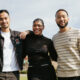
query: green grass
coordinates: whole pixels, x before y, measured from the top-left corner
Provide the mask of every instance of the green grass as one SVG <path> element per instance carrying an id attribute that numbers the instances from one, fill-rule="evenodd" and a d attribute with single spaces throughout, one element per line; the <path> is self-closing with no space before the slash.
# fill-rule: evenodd
<path id="1" fill-rule="evenodd" d="M 20 76 L 20 80 L 27 80 L 27 77 L 25 76 Z"/>

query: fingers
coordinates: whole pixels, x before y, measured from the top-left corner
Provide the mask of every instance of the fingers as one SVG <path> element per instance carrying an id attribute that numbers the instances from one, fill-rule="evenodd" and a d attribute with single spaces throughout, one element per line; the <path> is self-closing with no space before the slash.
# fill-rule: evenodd
<path id="1" fill-rule="evenodd" d="M 20 34 L 20 38 L 23 39 L 25 39 L 27 34 L 27 32 L 21 32 Z"/>

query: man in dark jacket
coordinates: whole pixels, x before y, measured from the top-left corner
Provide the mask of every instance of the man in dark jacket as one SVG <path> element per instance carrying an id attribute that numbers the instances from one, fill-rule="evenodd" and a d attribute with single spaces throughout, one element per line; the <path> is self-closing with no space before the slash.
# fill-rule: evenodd
<path id="1" fill-rule="evenodd" d="M 0 27 L 1 25 L 0 32 L 0 80 L 19 80 L 19 70 L 23 69 L 22 68 L 23 63 L 22 54 L 22 42 L 20 38 L 19 37 L 20 32 L 16 31 L 11 31 L 10 28 L 10 19 L 9 12 L 6 10 L 0 10 Z"/>

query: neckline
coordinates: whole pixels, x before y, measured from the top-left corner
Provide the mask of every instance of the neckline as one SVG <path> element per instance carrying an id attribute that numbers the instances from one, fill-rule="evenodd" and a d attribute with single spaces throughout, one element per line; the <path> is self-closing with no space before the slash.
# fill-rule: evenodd
<path id="1" fill-rule="evenodd" d="M 58 32 L 59 34 L 63 34 L 68 32 L 72 30 L 71 26 L 70 28 L 69 26 L 69 30 L 62 32 Z"/>
<path id="2" fill-rule="evenodd" d="M 37 38 L 42 38 L 43 37 L 43 33 L 42 35 L 38 35 L 32 34 Z"/>

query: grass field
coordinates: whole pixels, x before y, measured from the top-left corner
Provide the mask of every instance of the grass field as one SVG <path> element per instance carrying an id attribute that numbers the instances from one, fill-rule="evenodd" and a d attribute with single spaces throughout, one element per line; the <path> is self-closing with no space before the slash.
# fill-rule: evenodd
<path id="1" fill-rule="evenodd" d="M 20 73 L 20 80 L 27 80 L 27 71 L 26 70 L 22 70 Z"/>
<path id="2" fill-rule="evenodd" d="M 25 76 L 20 76 L 20 80 L 27 80 L 27 77 Z"/>

